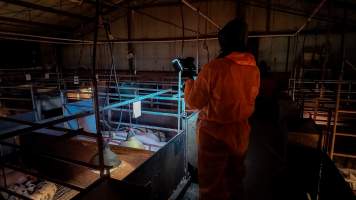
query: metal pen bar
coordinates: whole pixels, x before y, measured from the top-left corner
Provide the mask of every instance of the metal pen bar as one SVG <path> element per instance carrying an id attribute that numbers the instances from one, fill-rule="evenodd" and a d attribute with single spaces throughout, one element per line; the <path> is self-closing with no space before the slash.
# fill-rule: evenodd
<path id="1" fill-rule="evenodd" d="M 120 86 L 119 89 L 122 90 L 132 90 L 147 91 L 157 91 L 157 89 L 150 88 L 134 87 Z M 110 87 L 101 86 L 104 88 L 118 89 L 116 88 L 118 87 L 112 86 L 108 86 Z M 172 92 L 177 92 L 173 90 L 172 90 Z"/>
<path id="2" fill-rule="evenodd" d="M 333 153 L 333 156 L 343 157 L 347 158 L 351 158 L 356 159 L 356 155 L 345 154 L 341 153 Z"/>
<path id="3" fill-rule="evenodd" d="M 356 109 L 355 111 L 351 110 L 339 110 L 336 112 L 340 113 L 351 114 L 356 114 Z"/>
<path id="4" fill-rule="evenodd" d="M 10 194 L 9 196 L 11 195 L 16 196 L 16 197 L 21 199 L 22 200 L 22 199 L 27 200 L 33 200 L 33 199 L 28 197 L 21 194 L 19 194 L 13 191 L 8 189 L 1 186 L 0 187 L 0 191 L 2 191 L 8 194 Z"/>
<path id="5" fill-rule="evenodd" d="M 155 98 L 146 99 L 141 101 L 141 102 L 149 104 L 159 104 L 166 105 L 170 103 L 168 102 L 176 102 L 177 100 L 177 98 L 165 97 L 153 97 Z M 132 98 L 125 96 L 121 96 L 120 98 L 118 97 L 110 97 L 110 100 L 112 100 L 116 102 L 120 102 L 124 100 L 132 99 Z M 106 99 L 106 97 L 101 96 L 100 99 Z M 78 107 L 80 107 L 79 105 Z M 160 100 L 162 101 L 159 101 Z"/>
<path id="6" fill-rule="evenodd" d="M 6 107 L 6 109 L 11 111 L 26 112 L 31 111 L 31 109 L 21 108 L 12 108 Z"/>
<path id="7" fill-rule="evenodd" d="M 0 140 L 15 136 L 20 135 L 26 134 L 33 131 L 51 126 L 60 123 L 69 121 L 78 118 L 80 118 L 88 116 L 94 113 L 93 110 L 87 110 L 89 111 L 84 111 L 80 113 L 69 116 L 61 116 L 44 120 L 43 121 L 42 123 L 40 122 L 32 126 L 29 126 L 21 128 L 21 127 L 16 129 L 16 130 L 5 131 L 0 133 Z M 140 96 L 136 98 L 122 102 L 111 104 L 99 110 L 102 111 L 107 110 L 109 109 L 122 106 L 142 100 L 149 98 L 150 98 L 166 93 L 171 92 L 171 90 L 164 90 L 155 93 L 143 96 Z"/>
<path id="8" fill-rule="evenodd" d="M 133 124 L 121 122 L 121 123 L 119 122 L 109 121 L 110 123 L 118 125 L 118 124 L 123 125 L 135 127 L 141 128 L 145 128 L 158 130 L 165 131 L 173 132 L 177 132 L 177 129 L 167 128 L 155 126 L 146 125 L 138 124 Z"/>
<path id="9" fill-rule="evenodd" d="M 177 114 L 169 113 L 162 112 L 146 111 L 142 111 L 144 110 L 140 111 L 144 114 L 157 115 L 163 116 L 174 117 L 178 117 L 178 115 Z M 115 111 L 121 112 L 123 111 L 126 112 L 133 112 L 132 110 L 126 109 L 117 109 L 115 108 L 110 110 Z"/>
<path id="10" fill-rule="evenodd" d="M 85 167 L 92 169 L 98 170 L 100 167 L 101 166 L 95 165 L 93 165 L 89 163 L 77 160 L 72 160 L 74 159 L 67 158 L 60 156 L 42 152 L 35 152 L 38 156 L 43 157 L 54 160 L 66 163 L 71 164 L 77 165 Z M 18 149 L 24 149 L 22 146 L 6 142 L 0 141 L 0 144 L 3 145 Z M 106 170 L 107 169 L 113 168 L 110 166 L 105 166 Z"/>
<path id="11" fill-rule="evenodd" d="M 76 130 L 64 128 L 62 127 L 48 126 L 47 128 L 52 130 L 66 132 L 69 134 L 70 133 L 87 136 L 88 137 L 98 137 L 95 134 L 87 132 L 81 129 Z M 0 120 L 6 121 L 23 124 L 23 125 L 27 125 L 31 126 L 38 125 L 38 123 L 31 122 L 17 119 L 13 118 L 5 117 L 1 117 L 0 115 Z"/>
<path id="12" fill-rule="evenodd" d="M 179 93 L 172 96 L 177 99 L 181 99 L 184 95 L 185 94 L 181 92 L 177 92 Z M 180 85 L 181 87 L 181 84 Z"/>
<path id="13" fill-rule="evenodd" d="M 156 102 L 152 101 L 146 101 L 144 100 L 140 102 L 143 104 L 158 105 L 173 106 L 177 106 L 177 104 L 173 103 Z M 118 101 L 121 99 L 117 98 L 111 98 L 111 100 L 118 100 Z M 175 101 L 177 101 L 176 99 Z"/>
<path id="14" fill-rule="evenodd" d="M 153 99 L 165 100 L 170 101 L 177 101 L 177 97 L 171 97 L 159 96 L 150 97 Z M 115 94 L 109 93 L 109 97 L 129 97 L 127 98 L 132 97 L 137 97 L 137 95 L 131 94 Z M 99 93 L 102 97 L 106 97 L 105 93 Z M 109 98 L 112 99 L 114 98 Z"/>
<path id="15" fill-rule="evenodd" d="M 17 171 L 34 176 L 39 178 L 44 179 L 57 184 L 62 185 L 69 188 L 77 191 L 81 191 L 85 189 L 78 186 L 66 183 L 66 182 L 55 179 L 45 176 L 41 175 L 41 174 L 24 169 L 16 166 L 5 163 L 0 163 L 0 165 L 6 168 L 12 169 L 16 171 Z"/>
<path id="16" fill-rule="evenodd" d="M 149 98 L 152 98 L 159 95 L 170 92 L 172 90 L 168 89 L 170 90 L 164 90 L 154 93 L 148 95 L 140 96 L 130 100 L 127 100 L 123 102 L 116 103 L 106 106 L 100 110 L 102 111 L 126 105 L 139 101 Z"/>
<path id="17" fill-rule="evenodd" d="M 20 101 L 32 101 L 32 99 L 28 98 L 23 98 L 9 97 L 0 97 L 0 100 L 5 100 Z"/>
<path id="18" fill-rule="evenodd" d="M 163 100 L 168 101 L 177 101 L 177 97 L 167 97 L 158 96 L 150 98 L 151 99 Z M 121 98 L 128 98 L 133 97 L 136 95 L 120 95 Z M 116 98 L 110 97 L 110 100 L 120 100 L 120 98 Z M 151 101 L 147 101 L 145 102 L 149 102 Z M 115 96 L 114 94 L 113 96 Z"/>
<path id="19" fill-rule="evenodd" d="M 82 133 L 79 133 L 87 136 L 88 134 L 92 137 L 96 137 L 95 134 L 89 133 L 84 131 L 80 129 L 81 130 L 76 130 L 60 127 L 52 126 L 48 126 L 47 129 L 56 130 L 54 131 L 71 132 L 76 132 L 76 133 L 80 131 Z M 6 117 L 1 117 L 0 115 L 0 122 L 1 120 L 5 121 L 12 122 L 20 124 L 32 126 L 37 125 L 40 123 L 31 122 L 18 119 Z"/>
<path id="20" fill-rule="evenodd" d="M 292 78 L 291 78 L 288 80 L 298 83 L 305 83 L 309 84 L 322 83 L 341 83 L 348 84 L 350 82 L 354 84 L 356 84 L 356 81 L 352 80 L 321 80 L 307 81 L 309 80 L 304 81 Z"/>
<path id="21" fill-rule="evenodd" d="M 337 136 L 352 137 L 355 137 L 356 139 L 356 135 L 355 134 L 341 133 L 336 133 Z"/>
<path id="22" fill-rule="evenodd" d="M 14 130 L 6 131 L 0 133 L 0 140 L 19 135 L 23 135 L 36 130 L 44 128 L 60 123 L 87 116 L 93 114 L 93 111 L 91 110 L 87 111 L 84 111 L 84 112 L 69 116 L 61 116 L 48 119 L 43 121 L 42 123 L 40 122 L 32 126 L 28 126 Z"/>

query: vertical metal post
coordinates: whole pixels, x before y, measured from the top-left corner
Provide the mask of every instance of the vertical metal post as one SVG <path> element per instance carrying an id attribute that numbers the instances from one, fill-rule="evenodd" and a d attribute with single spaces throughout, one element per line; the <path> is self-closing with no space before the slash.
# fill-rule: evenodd
<path id="1" fill-rule="evenodd" d="M 295 97 L 296 85 L 296 80 L 297 79 L 293 78 L 293 82 L 292 95 L 292 100 L 295 101 Z"/>
<path id="2" fill-rule="evenodd" d="M 305 117 L 304 116 L 305 108 L 305 94 L 306 93 L 302 92 L 302 96 L 301 99 L 302 97 L 301 108 L 301 116 L 302 114 L 301 118 Z"/>
<path id="3" fill-rule="evenodd" d="M 178 106 L 181 111 L 179 112 L 178 110 L 178 113 L 182 113 L 180 114 L 178 114 L 178 121 L 183 118 L 184 122 L 184 133 L 183 131 L 185 141 L 184 143 L 185 147 L 184 156 L 185 157 L 184 162 L 184 170 L 186 174 L 188 170 L 188 119 L 187 114 L 185 110 L 185 102 L 183 98 L 182 100 L 182 95 L 183 95 L 181 91 L 182 85 L 182 81 L 181 77 L 182 73 L 180 71 L 179 73 L 179 83 L 178 88 L 179 86 L 178 93 Z M 178 122 L 179 125 L 182 122 Z"/>
<path id="4" fill-rule="evenodd" d="M 319 97 L 315 99 L 314 112 L 313 120 L 316 122 L 317 121 L 317 117 L 319 108 L 319 104 L 320 100 L 321 97 L 319 95 Z M 319 82 L 317 81 L 314 83 L 316 84 L 315 89 L 317 89 L 315 90 L 320 89 Z"/>
<path id="5" fill-rule="evenodd" d="M 127 34 L 128 40 L 129 42 L 127 43 L 128 51 L 128 62 L 130 75 L 136 74 L 136 70 L 134 64 L 134 53 L 133 44 L 130 42 L 132 38 L 132 26 L 133 10 L 129 9 L 127 16 Z"/>
<path id="6" fill-rule="evenodd" d="M 4 165 L 2 164 L 5 162 L 4 159 L 3 145 L 0 145 L 0 158 L 1 168 L 3 180 L 4 187 L 8 188 L 6 187 L 8 187 L 6 174 Z"/>
<path id="7" fill-rule="evenodd" d="M 341 80 L 339 80 L 338 85 L 336 100 L 336 104 L 334 120 L 333 125 L 333 132 L 332 137 L 331 148 L 330 155 L 331 159 L 333 159 L 334 151 L 335 142 L 337 129 L 337 124 L 339 115 L 340 101 L 341 86 Z"/>
<path id="8" fill-rule="evenodd" d="M 298 44 L 298 34 L 295 38 L 294 36 L 294 53 L 293 51 L 294 57 L 294 63 L 292 73 L 292 79 L 294 80 L 292 92 L 292 98 L 294 102 L 295 100 L 295 92 L 296 88 L 297 72 L 297 66 L 296 61 L 297 57 L 296 57 L 298 49 L 297 50 Z"/>
<path id="9" fill-rule="evenodd" d="M 97 0 L 96 3 L 96 14 L 95 21 L 94 40 L 93 47 L 92 68 L 92 73 L 91 77 L 92 77 L 93 90 L 94 110 L 96 126 L 97 136 L 98 151 L 99 161 L 100 175 L 101 177 L 105 176 L 104 162 L 103 151 L 103 139 L 100 126 L 100 112 L 99 108 L 98 89 L 96 75 L 96 64 L 97 45 L 98 35 L 99 21 L 101 6 L 101 0 Z"/>
<path id="10" fill-rule="evenodd" d="M 5 186 L 7 188 L 8 187 L 7 182 L 6 174 L 5 169 L 5 167 L 3 167 L 3 164 L 1 168 L 3 179 L 4 188 Z M 2 161 L 1 161 L 2 163 L 4 162 Z M 1 160 L 3 159 L 2 157 Z"/>
<path id="11" fill-rule="evenodd" d="M 64 84 L 65 84 L 65 81 L 63 77 L 63 61 L 62 50 L 59 45 L 57 45 L 55 46 L 56 58 L 57 62 L 56 67 L 57 78 L 58 90 L 61 90 L 61 80 L 63 80 L 63 84 Z M 63 87 L 65 90 L 65 86 L 63 85 Z"/>
<path id="12" fill-rule="evenodd" d="M 199 71 L 199 58 L 200 50 L 199 52 L 200 48 L 199 47 L 200 43 L 199 39 L 200 35 L 200 16 L 197 12 L 198 17 L 197 15 L 198 19 L 197 20 L 197 35 L 196 39 L 197 37 L 196 52 L 196 72 L 198 75 Z"/>
<path id="13" fill-rule="evenodd" d="M 331 122 L 333 113 L 331 108 L 329 108 L 328 111 L 327 129 L 326 130 L 326 137 L 324 145 L 324 147 L 327 153 L 328 152 L 330 156 L 329 147 L 330 143 L 331 129 Z"/>
<path id="14" fill-rule="evenodd" d="M 350 81 L 348 85 L 348 92 L 347 99 L 350 101 L 347 103 L 350 103 L 352 91 L 352 82 Z"/>
<path id="15" fill-rule="evenodd" d="M 182 92 L 181 93 L 182 86 L 182 82 L 181 84 L 182 80 L 181 75 L 182 75 L 181 71 L 179 71 L 178 76 L 178 108 L 177 112 L 178 116 L 178 120 L 177 133 L 179 133 L 181 128 L 181 100 Z"/>
<path id="16" fill-rule="evenodd" d="M 341 39 L 341 43 L 342 61 L 341 69 L 340 71 L 338 85 L 336 100 L 336 106 L 334 119 L 332 141 L 330 155 L 331 159 L 333 159 L 335 147 L 335 142 L 337 130 L 337 125 L 339 114 L 340 105 L 341 95 L 342 83 L 344 70 L 345 64 L 345 56 L 346 58 L 345 51 L 345 25 L 344 23 L 343 30 L 343 31 Z M 345 7 L 344 10 L 344 19 L 343 21 L 345 22 L 347 18 L 347 11 Z"/>
<path id="17" fill-rule="evenodd" d="M 288 92 L 289 96 L 292 96 L 292 83 L 291 85 L 292 80 L 291 77 L 288 81 Z"/>
<path id="18" fill-rule="evenodd" d="M 313 119 L 316 123 L 317 121 L 317 119 L 319 107 L 320 100 L 321 99 L 317 98 L 315 100 L 314 110 Z"/>
<path id="19" fill-rule="evenodd" d="M 31 98 L 32 104 L 32 108 L 34 115 L 36 121 L 40 120 L 40 118 L 37 111 L 38 111 L 35 97 L 34 92 L 33 84 L 32 82 L 30 88 Z"/>
<path id="20" fill-rule="evenodd" d="M 178 76 L 178 94 L 177 98 L 178 102 L 177 115 L 178 117 L 177 122 L 178 120 L 177 130 L 177 134 L 180 134 L 181 126 L 182 112 L 182 98 L 181 100 L 182 94 L 182 73 L 183 72 L 179 71 Z M 185 148 L 185 156 L 184 165 L 185 171 L 186 173 L 186 168 L 187 150 L 187 137 L 186 132 L 182 133 L 185 134 L 185 142 L 184 144 L 186 145 Z"/>
<path id="21" fill-rule="evenodd" d="M 270 27 L 271 11 L 271 1 L 273 0 L 269 0 L 267 1 L 266 14 L 266 31 L 267 33 L 270 32 Z"/>
<path id="22" fill-rule="evenodd" d="M 289 59 L 290 49 L 290 37 L 288 37 L 287 46 L 287 50 L 286 61 L 285 72 L 288 72 Z"/>

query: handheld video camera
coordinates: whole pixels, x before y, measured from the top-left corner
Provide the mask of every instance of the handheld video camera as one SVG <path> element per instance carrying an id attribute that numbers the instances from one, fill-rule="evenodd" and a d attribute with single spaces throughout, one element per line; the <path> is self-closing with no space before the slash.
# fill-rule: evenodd
<path id="1" fill-rule="evenodd" d="M 193 79 L 197 76 L 196 67 L 194 63 L 194 58 L 192 57 L 189 57 L 185 58 L 177 58 L 173 60 L 172 61 L 173 66 L 177 72 L 182 72 L 182 77 Z"/>

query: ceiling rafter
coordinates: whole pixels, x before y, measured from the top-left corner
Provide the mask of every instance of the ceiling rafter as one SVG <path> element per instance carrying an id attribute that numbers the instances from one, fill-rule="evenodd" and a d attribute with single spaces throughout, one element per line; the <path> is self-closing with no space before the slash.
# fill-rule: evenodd
<path id="1" fill-rule="evenodd" d="M 101 16 L 105 16 L 109 15 L 114 12 L 121 8 L 127 10 L 128 7 L 127 6 L 123 6 L 124 4 L 129 3 L 130 0 L 120 0 L 120 1 L 114 4 L 109 5 L 107 2 L 103 1 L 103 5 L 101 5 L 107 9 L 103 10 Z M 81 24 L 75 28 L 74 29 L 75 31 L 73 32 L 77 33 L 79 32 L 82 34 L 78 34 L 81 36 L 87 33 L 92 32 L 95 28 L 95 23 L 94 25 L 95 19 L 96 18 L 92 18 Z M 92 3 L 92 1 L 85 1 L 88 3 Z M 123 15 L 126 16 L 126 15 L 127 14 Z M 121 18 L 120 16 L 119 18 Z"/>
<path id="2" fill-rule="evenodd" d="M 34 26 L 41 27 L 54 30 L 65 31 L 65 30 L 69 31 L 70 29 L 68 27 L 57 25 L 50 24 L 39 22 L 24 20 L 16 18 L 12 18 L 3 16 L 0 16 L 0 21 L 10 22 L 12 23 L 28 25 Z"/>
<path id="3" fill-rule="evenodd" d="M 267 2 L 243 0 L 241 0 L 239 1 L 241 5 L 254 7 L 270 9 L 273 11 L 284 13 L 292 15 L 304 17 L 307 17 L 311 14 L 303 10 L 284 7 L 280 5 L 276 4 L 272 4 L 269 8 Z M 142 9 L 156 7 L 168 7 L 177 6 L 181 5 L 181 2 L 163 2 L 159 3 L 136 6 L 135 6 L 131 8 L 137 10 Z M 328 22 L 329 21 L 335 23 L 339 23 L 343 21 L 343 17 L 336 17 L 328 18 L 328 16 L 322 15 L 317 15 L 319 16 L 315 16 L 315 19 L 322 21 Z M 333 2 L 337 8 L 342 8 L 353 9 L 355 4 L 349 3 L 343 3 L 339 1 L 335 1 L 337 2 Z M 347 23 L 349 24 L 356 25 L 356 21 L 348 18 Z M 190 2 L 195 3 L 200 3 L 208 1 L 206 0 L 193 0 Z M 229 1 L 233 1 L 235 0 L 231 0 Z"/>
<path id="4" fill-rule="evenodd" d="M 64 16 L 78 19 L 83 20 L 88 20 L 92 18 L 93 17 L 90 17 L 82 15 L 69 12 L 50 7 L 32 3 L 26 1 L 20 0 L 0 0 L 2 2 L 3 2 L 14 5 L 28 8 L 36 10 L 38 10 L 51 13 L 60 15 Z"/>

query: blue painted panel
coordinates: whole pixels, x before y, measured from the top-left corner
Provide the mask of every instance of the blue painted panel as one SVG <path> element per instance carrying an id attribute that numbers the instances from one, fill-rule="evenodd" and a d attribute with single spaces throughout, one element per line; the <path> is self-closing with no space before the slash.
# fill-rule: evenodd
<path id="1" fill-rule="evenodd" d="M 89 115 L 89 116 L 81 118 L 76 119 L 65 123 L 65 127 L 67 128 L 74 129 L 82 128 L 86 131 L 89 132 L 96 133 L 96 129 L 95 116 L 93 115 Z M 82 100 L 84 101 L 79 101 L 67 104 L 63 107 L 63 114 L 64 116 L 68 116 L 76 114 L 93 109 L 93 104 L 92 100 Z"/>

